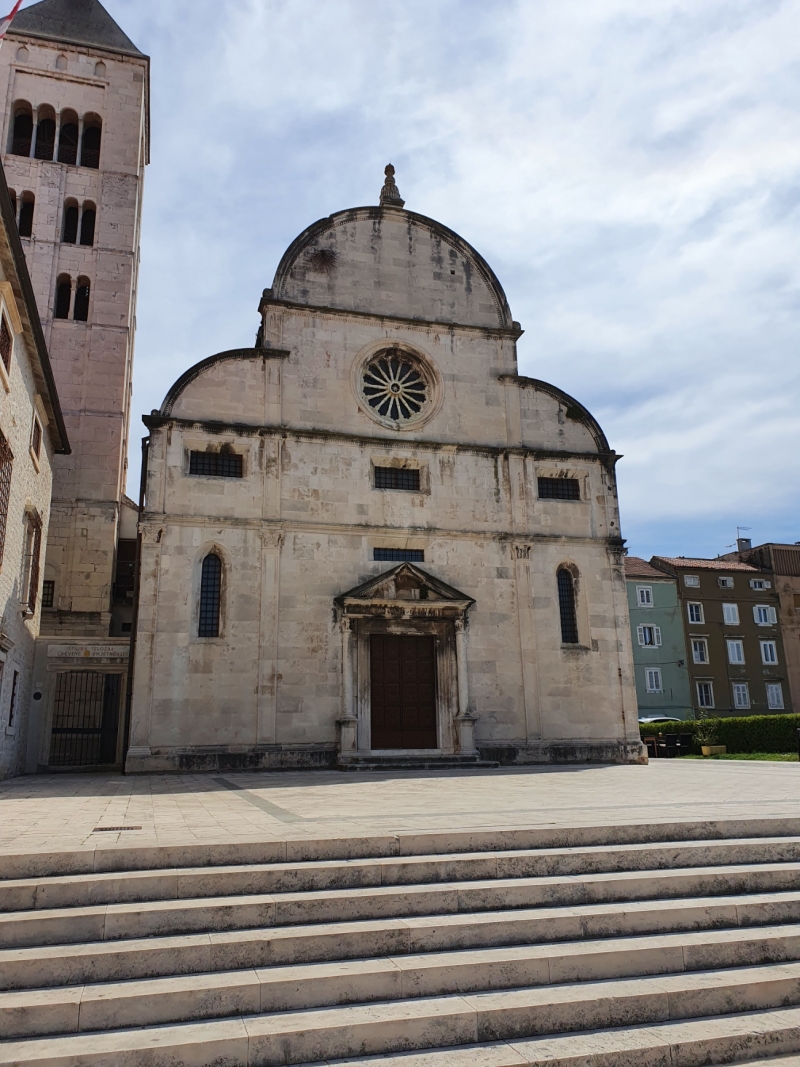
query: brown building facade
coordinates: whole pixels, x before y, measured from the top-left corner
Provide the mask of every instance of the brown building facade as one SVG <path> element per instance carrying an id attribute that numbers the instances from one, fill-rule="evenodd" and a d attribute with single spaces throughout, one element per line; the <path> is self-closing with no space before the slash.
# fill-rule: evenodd
<path id="1" fill-rule="evenodd" d="M 800 544 L 767 543 L 751 548 L 745 543 L 740 542 L 740 552 L 737 557 L 743 562 L 757 566 L 768 573 L 767 578 L 773 580 L 773 588 L 779 600 L 779 621 L 783 639 L 786 672 L 792 702 L 795 709 L 800 708 Z"/>
<path id="2" fill-rule="evenodd" d="M 787 661 L 780 625 L 781 602 L 772 575 L 755 565 L 737 560 L 656 557 L 650 561 L 654 567 L 677 578 L 679 599 L 686 635 L 691 694 L 696 715 L 727 716 L 792 712 L 792 701 Z"/>

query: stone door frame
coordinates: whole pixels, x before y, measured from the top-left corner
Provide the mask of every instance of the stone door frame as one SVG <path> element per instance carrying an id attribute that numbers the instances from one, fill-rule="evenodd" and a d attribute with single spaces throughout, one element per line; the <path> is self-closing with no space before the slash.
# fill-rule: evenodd
<path id="1" fill-rule="evenodd" d="M 474 718 L 470 708 L 467 668 L 467 613 L 474 601 L 410 564 L 402 564 L 336 599 L 342 637 L 342 716 L 338 723 L 340 756 L 344 760 L 372 756 L 371 726 L 370 635 L 389 634 L 399 636 L 433 636 L 435 640 L 436 674 L 437 749 L 420 750 L 376 750 L 379 755 L 428 756 L 460 754 L 475 755 Z M 418 582 L 425 591 L 426 598 L 412 599 L 396 596 L 396 585 Z"/>

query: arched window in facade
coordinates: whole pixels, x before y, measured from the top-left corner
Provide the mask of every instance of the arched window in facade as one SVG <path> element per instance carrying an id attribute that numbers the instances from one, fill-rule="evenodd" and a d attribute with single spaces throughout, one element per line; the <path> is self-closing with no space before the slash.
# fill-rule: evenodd
<path id="1" fill-rule="evenodd" d="M 81 220 L 80 235 L 80 244 L 84 246 L 92 246 L 94 243 L 96 219 L 96 210 L 94 204 L 90 202 L 86 202 L 83 206 L 83 212 Z"/>
<path id="2" fill-rule="evenodd" d="M 55 150 L 56 128 L 55 115 L 49 108 L 40 108 L 37 126 L 34 156 L 37 160 L 53 161 Z"/>
<path id="3" fill-rule="evenodd" d="M 61 123 L 58 152 L 58 162 L 69 165 L 75 165 L 77 161 L 79 136 L 78 115 L 72 111 L 62 111 L 61 116 Z"/>
<path id="4" fill-rule="evenodd" d="M 73 318 L 76 321 L 87 322 L 89 317 L 89 313 L 90 293 L 91 289 L 89 279 L 84 277 L 79 277 L 76 291 Z"/>
<path id="5" fill-rule="evenodd" d="M 563 644 L 579 644 L 578 632 L 574 575 L 567 569 L 563 567 L 558 570 L 557 577 L 561 630 Z"/>
<path id="6" fill-rule="evenodd" d="M 15 114 L 12 138 L 11 153 L 18 156 L 30 157 L 33 135 L 33 120 L 30 105 L 21 103 L 15 106 Z"/>
<path id="7" fill-rule="evenodd" d="M 18 229 L 20 237 L 31 237 L 32 233 L 35 205 L 35 196 L 31 193 L 23 193 L 21 206 L 19 216 Z"/>
<path id="8" fill-rule="evenodd" d="M 70 310 L 71 300 L 71 281 L 68 275 L 61 275 L 58 280 L 56 292 L 56 297 L 54 315 L 55 319 L 68 319 Z"/>
<path id="9" fill-rule="evenodd" d="M 201 574 L 200 601 L 198 629 L 198 637 L 219 637 L 221 595 L 222 563 L 220 556 L 215 552 L 211 552 L 203 560 Z"/>
<path id="10" fill-rule="evenodd" d="M 95 76 L 101 78 L 105 77 L 107 72 L 105 62 L 99 61 L 95 64 L 94 73 Z"/>
<path id="11" fill-rule="evenodd" d="M 101 123 L 99 117 L 86 115 L 81 150 L 81 166 L 97 169 L 99 168 L 101 141 Z"/>
<path id="12" fill-rule="evenodd" d="M 62 242 L 69 244 L 76 244 L 78 238 L 79 216 L 79 208 L 77 202 L 68 199 L 65 204 L 63 229 Z"/>

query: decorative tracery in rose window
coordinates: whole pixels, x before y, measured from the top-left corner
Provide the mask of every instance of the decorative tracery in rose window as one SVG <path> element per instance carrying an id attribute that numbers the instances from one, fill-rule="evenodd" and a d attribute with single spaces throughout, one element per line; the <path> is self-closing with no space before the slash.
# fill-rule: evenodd
<path id="1" fill-rule="evenodd" d="M 362 387 L 364 398 L 380 417 L 399 422 L 403 422 L 416 418 L 427 404 L 429 387 L 425 377 L 416 362 L 399 350 L 390 350 L 381 353 L 370 361 L 363 372 Z"/>

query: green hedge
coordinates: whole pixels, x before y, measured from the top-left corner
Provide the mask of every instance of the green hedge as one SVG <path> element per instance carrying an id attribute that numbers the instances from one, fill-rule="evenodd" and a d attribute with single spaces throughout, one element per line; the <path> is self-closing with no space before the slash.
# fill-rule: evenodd
<path id="1" fill-rule="evenodd" d="M 716 735 L 715 744 L 726 746 L 728 753 L 751 753 L 755 752 L 770 753 L 795 752 L 799 749 L 797 732 L 800 727 L 800 715 L 761 715 L 763 716 L 731 717 L 702 720 L 714 728 Z M 678 723 L 640 724 L 642 737 L 668 733 L 694 733 L 701 724 L 701 720 L 688 720 Z"/>

